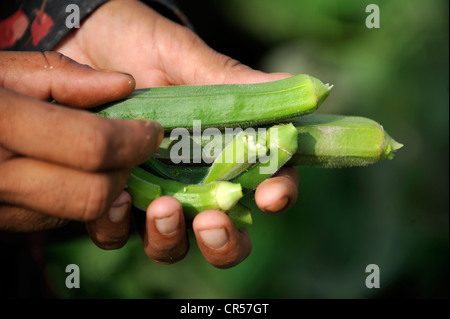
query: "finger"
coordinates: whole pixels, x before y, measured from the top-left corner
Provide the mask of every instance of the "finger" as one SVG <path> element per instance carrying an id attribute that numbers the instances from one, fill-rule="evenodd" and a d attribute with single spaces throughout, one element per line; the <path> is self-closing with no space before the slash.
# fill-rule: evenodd
<path id="1" fill-rule="evenodd" d="M 159 263 L 166 264 L 170 264 L 183 259 L 187 252 L 189 247 L 183 214 L 181 205 L 179 201 L 172 197 L 166 196 L 162 196 L 151 203 L 147 209 L 146 234 L 143 238 L 145 253 L 153 260 Z"/>
<path id="2" fill-rule="evenodd" d="M 22 157 L 16 157 L 0 165 L 0 203 L 4 203 L 25 208 L 65 219 L 85 221 L 97 219 L 104 215 L 108 210 L 113 202 L 125 187 L 129 174 L 129 169 L 125 169 L 98 173 L 80 171 L 67 167 Z"/>
<path id="3" fill-rule="evenodd" d="M 167 43 L 169 39 L 172 42 L 177 43 L 178 50 L 173 50 L 173 46 L 169 45 L 159 45 L 159 49 L 162 67 L 169 78 L 169 82 L 173 85 L 191 85 L 224 84 L 255 83 L 274 81 L 286 78 L 292 76 L 292 74 L 286 73 L 267 73 L 256 70 L 240 63 L 239 61 L 217 52 L 210 47 L 203 41 L 190 29 L 177 25 L 165 30 L 174 30 L 169 38 L 162 39 L 166 32 L 154 33 L 162 38 L 157 43 Z M 166 20 L 159 25 L 170 24 L 175 24 L 172 21 Z M 141 77 L 138 79 L 138 86 L 142 85 Z"/>
<path id="4" fill-rule="evenodd" d="M 161 61 L 161 65 L 173 85 L 193 85 L 218 84 L 255 83 L 279 80 L 293 75 L 286 73 L 279 73 L 271 74 L 258 71 L 240 63 L 239 61 L 217 52 L 210 47 L 196 34 L 191 30 L 185 27 L 179 25 L 163 17 L 158 26 L 162 29 L 155 33 L 157 43 L 161 44 L 158 48 Z M 177 44 L 177 50 L 173 50 L 173 43 Z M 171 32 L 170 36 L 167 36 L 167 32 Z"/>
<path id="5" fill-rule="evenodd" d="M 134 75 L 138 88 L 162 85 L 191 85 L 214 84 L 249 83 L 273 81 L 287 77 L 292 74 L 268 74 L 253 70 L 228 57 L 218 53 L 212 49 L 191 30 L 164 17 L 141 2 L 137 1 L 130 2 L 125 8 L 120 2 L 110 1 L 95 12 L 91 18 L 87 20 L 77 35 L 92 60 L 91 63 L 107 68 L 117 68 Z M 122 49 L 123 44 L 118 41 L 99 41 L 98 39 L 110 39 L 109 34 L 122 34 L 125 23 L 128 29 L 133 31 L 131 36 L 127 39 L 132 46 L 139 45 L 139 50 L 134 52 L 131 64 L 129 52 Z M 119 10 L 121 14 L 110 28 L 96 28 L 96 23 L 101 20 L 102 15 L 109 16 L 113 14 Z M 96 37 L 81 36 L 90 32 L 95 32 Z M 60 50 L 70 53 L 71 49 L 63 46 Z"/>
<path id="6" fill-rule="evenodd" d="M 122 167 L 129 167 L 143 163 L 157 148 L 163 136 L 163 130 L 159 123 L 152 121 L 135 120 L 107 119 L 85 112 L 61 107 L 33 99 L 1 88 L 2 102 L 0 106 L 0 144 L 9 150 L 26 156 L 38 158 L 86 170 L 108 169 Z"/>
<path id="7" fill-rule="evenodd" d="M 79 107 L 93 107 L 111 101 L 123 98 L 130 94 L 136 85 L 132 75 L 115 72 L 103 72 L 95 70 L 86 65 L 82 65 L 59 53 L 53 52 L 0 52 L 0 78 L 4 87 L 39 99 L 48 100 L 54 99 L 61 104 Z"/>
<path id="8" fill-rule="evenodd" d="M 32 210 L 21 207 L 4 204 L 0 204 L 0 231 L 17 232 L 30 232 L 47 230 L 59 228 L 67 224 L 68 220 L 45 214 Z"/>
<path id="9" fill-rule="evenodd" d="M 299 180 L 297 170 L 293 167 L 287 167 L 281 169 L 272 177 L 262 182 L 257 188 L 255 192 L 255 201 L 259 208 L 265 212 L 271 214 L 279 214 L 286 211 L 296 203 L 298 193 Z"/>
<path id="10" fill-rule="evenodd" d="M 94 243 L 99 247 L 106 250 L 117 249 L 122 247 L 127 242 L 129 234 L 130 219 L 131 197 L 127 192 L 123 191 L 113 203 L 107 214 L 96 220 L 92 221 L 86 223 L 86 227 L 89 234 Z"/>
<path id="11" fill-rule="evenodd" d="M 205 259 L 212 265 L 218 268 L 230 268 L 240 263 L 250 254 L 252 246 L 250 238 L 246 229 L 244 228 L 240 230 L 236 229 L 229 217 L 224 213 L 219 211 L 210 210 L 199 213 L 194 219 L 193 224 L 194 232 L 200 249 Z"/>
<path id="12" fill-rule="evenodd" d="M 8 150 L 0 146 L 0 163 L 1 163 L 15 156 L 17 155 L 15 153 Z"/>

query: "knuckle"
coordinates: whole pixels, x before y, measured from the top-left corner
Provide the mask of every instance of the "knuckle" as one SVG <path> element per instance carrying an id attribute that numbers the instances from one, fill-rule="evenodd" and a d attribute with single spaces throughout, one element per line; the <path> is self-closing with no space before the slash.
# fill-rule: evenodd
<path id="1" fill-rule="evenodd" d="M 64 66 L 68 64 L 73 63 L 73 60 L 62 54 L 58 52 L 54 51 L 45 51 L 43 52 L 42 53 L 43 57 L 46 61 L 49 66 L 53 66 L 57 65 L 60 66 Z"/>
<path id="2" fill-rule="evenodd" d="M 49 215 L 36 211 L 14 206 L 5 205 L 0 207 L 0 231 L 17 232 L 28 232 L 43 231 L 61 228 L 67 224 L 70 221 L 56 216 Z"/>
<path id="3" fill-rule="evenodd" d="M 87 125 L 83 135 L 82 133 L 80 144 L 82 144 L 80 157 L 83 159 L 82 168 L 88 170 L 97 170 L 103 167 L 107 161 L 111 145 L 110 144 L 110 135 L 108 130 L 105 125 Z"/>
<path id="4" fill-rule="evenodd" d="M 46 222 L 46 229 L 57 229 L 61 228 L 69 223 L 69 220 L 53 216 L 52 218 L 48 218 Z"/>
<path id="5" fill-rule="evenodd" d="M 36 217 L 33 221 L 32 226 L 33 224 L 33 231 L 43 231 L 48 230 L 57 229 L 61 228 L 67 224 L 68 224 L 69 220 L 54 216 L 44 215 L 45 214 L 40 214 L 40 216 L 36 216 Z"/>
<path id="6" fill-rule="evenodd" d="M 223 69 L 228 70 L 239 70 L 243 68 L 249 68 L 247 67 L 239 62 L 239 61 L 227 56 L 223 56 Z"/>
<path id="7" fill-rule="evenodd" d="M 220 60 L 218 65 L 222 65 L 222 76 L 221 83 L 224 84 L 233 83 L 233 81 L 234 75 L 246 70 L 250 69 L 249 67 L 243 64 L 239 61 L 227 56 L 223 55 L 219 55 Z"/>
<path id="8" fill-rule="evenodd" d="M 84 203 L 82 210 L 82 218 L 84 221 L 88 221 L 97 219 L 105 214 L 108 208 L 107 204 L 110 185 L 107 179 L 108 178 L 98 175 L 89 183 L 89 187 L 88 192 L 85 198 Z"/>

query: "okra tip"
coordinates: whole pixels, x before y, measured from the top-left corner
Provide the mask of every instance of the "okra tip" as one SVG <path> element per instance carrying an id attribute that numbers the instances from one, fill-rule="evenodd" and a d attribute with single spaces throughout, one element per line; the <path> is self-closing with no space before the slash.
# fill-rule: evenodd
<path id="1" fill-rule="evenodd" d="M 236 204 L 243 196 L 242 188 L 239 183 L 233 183 L 226 181 L 222 181 L 217 184 L 215 195 L 215 198 L 218 208 L 223 211 L 227 211 L 234 207 Z"/>
<path id="2" fill-rule="evenodd" d="M 381 159 L 393 159 L 396 151 L 403 147 L 404 145 L 398 142 L 385 132 L 385 142 L 383 154 L 382 153 Z"/>
<path id="3" fill-rule="evenodd" d="M 334 85 L 327 84 L 329 83 L 325 84 L 323 82 L 318 79 L 314 77 L 311 77 L 316 97 L 317 97 L 317 105 L 320 105 L 328 96 L 333 86 Z"/>

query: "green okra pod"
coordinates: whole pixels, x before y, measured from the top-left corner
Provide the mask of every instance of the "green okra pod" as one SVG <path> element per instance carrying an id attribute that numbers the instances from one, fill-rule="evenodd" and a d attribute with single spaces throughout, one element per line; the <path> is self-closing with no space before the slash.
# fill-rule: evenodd
<path id="1" fill-rule="evenodd" d="M 239 229 L 246 226 L 252 225 L 253 221 L 252 218 L 251 209 L 246 206 L 239 201 L 231 210 L 227 213 L 236 228 Z"/>
<path id="2" fill-rule="evenodd" d="M 297 129 L 291 124 L 274 125 L 268 129 L 265 134 L 258 137 L 255 148 L 259 150 L 259 155 L 254 163 L 247 162 L 246 169 L 239 174 L 230 176 L 226 174 L 215 177 L 220 178 L 226 176 L 230 177 L 231 182 L 240 184 L 245 192 L 253 190 L 265 179 L 271 176 L 290 159 L 297 150 Z M 146 162 L 149 169 L 166 178 L 191 183 L 201 183 L 205 180 L 205 176 L 210 176 L 212 167 L 203 167 L 175 166 L 167 165 L 153 158 Z M 238 163 L 227 163 L 229 167 L 235 166 L 239 168 L 245 167 Z M 227 146 L 231 145 L 232 150 L 236 145 L 236 140 L 230 143 Z M 261 149 L 268 150 L 268 152 L 261 152 Z M 212 166 L 216 165 L 215 161 Z"/>
<path id="3" fill-rule="evenodd" d="M 291 124 L 284 124 L 270 127 L 267 133 L 267 141 L 269 152 L 268 156 L 264 161 L 260 161 L 246 171 L 229 181 L 240 184 L 245 192 L 254 190 L 260 183 L 274 174 L 283 166 L 287 163 L 296 152 L 298 147 L 297 138 L 298 133 L 295 127 Z"/>
<path id="4" fill-rule="evenodd" d="M 181 203 L 186 217 L 192 219 L 198 213 L 204 210 L 211 209 L 215 209 L 223 211 L 230 211 L 243 196 L 241 185 L 225 181 L 219 181 L 206 184 L 191 185 L 171 180 L 166 180 L 156 176 L 138 167 L 134 167 L 132 171 L 126 188 L 132 198 L 133 205 L 142 210 L 146 210 L 148 205 L 155 199 L 164 195 L 169 195 L 178 199 Z"/>
<path id="5" fill-rule="evenodd" d="M 241 84 L 159 87 L 135 90 L 130 96 L 123 100 L 107 104 L 94 109 L 92 111 L 104 117 L 130 119 L 140 118 L 158 121 L 167 131 L 174 128 L 183 128 L 192 129 L 194 120 L 201 120 L 202 127 L 222 127 L 251 126 L 313 113 L 329 94 L 330 86 L 311 76 L 302 74 L 278 81 L 252 84 Z"/>
<path id="6" fill-rule="evenodd" d="M 202 183 L 207 183 L 219 180 L 229 180 L 239 175 L 257 162 L 258 156 L 266 156 L 267 148 L 264 141 L 263 145 L 259 143 L 256 135 L 247 134 L 245 131 L 240 131 L 235 137 L 232 142 L 228 143 L 216 158 L 208 170 L 206 176 L 202 179 Z"/>
<path id="7" fill-rule="evenodd" d="M 182 183 L 193 184 L 201 184 L 208 172 L 209 167 L 205 166 L 195 166 L 173 165 L 168 164 L 157 159 L 151 156 L 143 165 L 147 171 L 149 171 L 157 175 L 162 178 L 167 179 L 174 180 L 178 181 Z"/>
<path id="8" fill-rule="evenodd" d="M 298 131 L 298 149 L 286 165 L 293 166 L 340 167 L 364 166 L 375 163 L 384 159 L 393 159 L 395 152 L 404 145 L 397 142 L 384 130 L 383 126 L 373 120 L 364 117 L 317 114 L 302 117 L 289 120 Z M 171 166 L 170 151 L 177 142 L 165 137 L 153 158 Z M 223 141 L 227 140 L 226 133 L 222 132 L 223 138 L 202 141 L 201 148 L 205 147 L 209 142 L 218 144 L 208 147 L 223 147 Z M 200 176 L 203 168 L 192 168 L 193 175 Z M 173 166 L 175 174 L 183 174 L 181 166 Z M 186 154 L 191 157 L 186 161 L 185 167 L 193 162 L 193 153 Z M 207 157 L 209 162 L 215 159 Z"/>
<path id="9" fill-rule="evenodd" d="M 309 166 L 333 168 L 334 167 L 343 167 L 364 166 L 375 163 L 384 159 L 392 159 L 396 151 L 402 147 L 403 145 L 393 140 L 380 124 L 373 120 L 367 118 L 354 116 L 328 115 L 312 115 L 304 118 L 297 118 L 292 120 L 292 123 L 296 128 L 298 132 L 298 149 L 290 161 L 288 165 L 301 166 Z"/>

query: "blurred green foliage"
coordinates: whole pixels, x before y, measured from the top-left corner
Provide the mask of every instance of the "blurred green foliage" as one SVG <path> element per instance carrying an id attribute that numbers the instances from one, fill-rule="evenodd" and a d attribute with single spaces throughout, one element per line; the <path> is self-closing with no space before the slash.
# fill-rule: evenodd
<path id="1" fill-rule="evenodd" d="M 330 0 L 303 1 L 299 0 L 218 0 L 179 3 L 197 31 L 211 46 L 256 68 L 269 72 L 308 73 L 335 85 L 331 94 L 318 112 L 365 116 L 378 121 L 396 139 L 405 145 L 393 160 L 363 168 L 337 169 L 298 168 L 301 181 L 298 203 L 284 216 L 271 217 L 255 210 L 254 223 L 249 229 L 254 248 L 249 258 L 233 269 L 219 270 L 212 267 L 203 259 L 192 235 L 190 252 L 184 260 L 171 266 L 158 265 L 147 258 L 137 235 L 133 235 L 125 247 L 116 251 L 101 251 L 87 238 L 47 246 L 48 269 L 52 276 L 52 284 L 62 297 L 163 298 L 309 298 L 448 297 L 449 225 L 448 213 L 449 207 L 449 153 L 448 0 L 421 1 L 417 0 L 378 1 Z M 71 263 L 79 265 L 81 272 L 81 288 L 68 290 L 65 286 L 65 266 Z M 367 289 L 365 285 L 365 267 L 371 263 L 378 264 L 381 272 L 381 289 Z M 367 29 L 365 6 L 370 3 L 376 3 L 380 9 L 380 29 Z"/>

